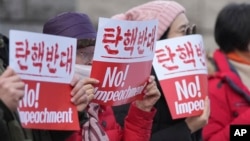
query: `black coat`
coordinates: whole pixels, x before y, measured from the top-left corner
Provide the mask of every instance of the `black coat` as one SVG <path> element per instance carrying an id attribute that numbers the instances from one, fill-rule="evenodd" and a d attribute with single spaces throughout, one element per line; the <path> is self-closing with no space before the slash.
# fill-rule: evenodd
<path id="1" fill-rule="evenodd" d="M 4 119 L 4 114 L 2 109 L 0 107 L 0 139 L 4 141 L 9 141 L 8 133 L 8 129 L 6 123 Z"/>

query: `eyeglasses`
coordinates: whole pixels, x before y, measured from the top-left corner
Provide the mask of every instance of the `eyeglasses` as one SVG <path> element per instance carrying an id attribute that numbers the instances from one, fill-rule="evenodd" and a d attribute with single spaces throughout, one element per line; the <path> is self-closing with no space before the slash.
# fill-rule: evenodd
<path id="1" fill-rule="evenodd" d="M 190 25 L 187 25 L 186 29 L 185 30 L 185 34 L 187 35 L 196 34 L 196 25 L 194 24 Z"/>

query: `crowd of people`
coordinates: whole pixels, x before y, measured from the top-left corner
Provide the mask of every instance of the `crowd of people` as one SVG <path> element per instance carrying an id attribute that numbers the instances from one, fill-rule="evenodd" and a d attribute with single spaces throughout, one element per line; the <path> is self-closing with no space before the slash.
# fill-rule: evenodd
<path id="1" fill-rule="evenodd" d="M 74 77 L 70 84 L 72 85 L 71 99 L 65 99 L 65 101 L 70 101 L 76 106 L 80 123 L 80 131 L 70 131 L 27 129 L 22 127 L 18 116 L 17 109 L 19 102 L 24 96 L 24 90 L 25 84 L 20 77 L 9 65 L 9 39 L 4 35 L 0 35 L 0 128 L 0 139 L 4 141 L 132 141 L 203 141 L 229 141 L 230 135 L 229 129 L 231 124 L 250 124 L 250 111 L 249 107 L 250 99 L 250 82 L 249 78 L 250 74 L 249 70 L 250 66 L 250 4 L 244 3 L 231 3 L 222 8 L 217 17 L 214 30 L 214 38 L 219 47 L 208 59 L 209 72 L 208 79 L 208 91 L 202 114 L 190 117 L 178 119 L 173 119 L 162 89 L 153 66 L 148 77 L 148 82 L 145 88 L 143 98 L 124 105 L 114 107 L 99 105 L 91 101 L 94 99 L 94 85 L 100 83 L 99 80 L 92 78 L 82 78 Z M 196 34 L 196 25 L 191 25 L 186 14 L 186 9 L 180 4 L 174 1 L 162 0 L 153 0 L 137 6 L 110 17 L 111 19 L 131 21 L 135 21 L 158 20 L 156 39 L 157 41 L 194 34 Z M 65 11 L 49 19 L 43 26 L 43 33 L 48 34 L 75 38 L 79 41 L 88 41 L 87 44 L 77 44 L 76 64 L 83 65 L 91 65 L 94 54 L 95 44 L 94 44 L 97 37 L 97 31 L 94 27 L 87 13 L 82 13 Z M 87 53 L 89 56 L 82 56 Z"/>

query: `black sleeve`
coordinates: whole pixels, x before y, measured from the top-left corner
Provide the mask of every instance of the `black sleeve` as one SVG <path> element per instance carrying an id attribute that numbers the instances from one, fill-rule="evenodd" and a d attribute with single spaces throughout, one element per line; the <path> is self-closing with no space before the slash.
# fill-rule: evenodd
<path id="1" fill-rule="evenodd" d="M 190 131 L 185 122 L 186 121 L 183 121 L 179 123 L 163 129 L 156 132 L 151 135 L 151 141 L 164 141 L 168 140 L 169 141 L 192 141 L 192 139 Z"/>
<path id="2" fill-rule="evenodd" d="M 5 141 L 9 141 L 8 129 L 6 123 L 6 121 L 4 119 L 4 114 L 2 109 L 1 108 L 3 107 L 0 107 L 0 139 Z"/>
<path id="3" fill-rule="evenodd" d="M 3 102 L 4 101 L 0 100 L 0 107 L 3 113 L 3 117 L 6 122 L 8 122 L 15 119 L 14 115 Z"/>

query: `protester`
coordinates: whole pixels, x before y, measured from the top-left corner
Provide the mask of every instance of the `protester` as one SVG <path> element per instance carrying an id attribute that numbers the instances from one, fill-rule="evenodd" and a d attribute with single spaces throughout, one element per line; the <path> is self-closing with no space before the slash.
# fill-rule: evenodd
<path id="1" fill-rule="evenodd" d="M 20 100 L 21 100 L 24 95 L 24 83 L 18 75 L 14 71 L 14 70 L 9 67 L 7 67 L 9 63 L 8 59 L 9 49 L 9 41 L 7 37 L 3 35 L 0 35 L 0 70 L 1 74 L 0 79 L 0 136 L 1 140 L 8 141 L 63 141 L 74 132 L 70 131 L 34 130 L 23 129 L 20 124 L 18 115 L 16 111 Z M 72 84 L 73 88 L 72 93 L 72 102 L 76 105 L 79 112 L 80 123 L 84 123 L 86 119 L 85 116 L 85 112 L 83 112 L 89 102 L 88 99 L 91 99 L 93 96 L 94 89 L 91 84 L 94 84 L 98 82 L 96 79 L 76 79 L 72 80 Z"/>
<path id="2" fill-rule="evenodd" d="M 203 131 L 204 141 L 230 141 L 230 125 L 238 124 L 243 125 L 245 124 L 248 125 L 250 124 L 250 90 L 250 70 L 250 17 L 249 19 L 250 11 L 250 4 L 244 3 L 230 3 L 223 8 L 219 13 L 216 20 L 214 31 L 214 36 L 215 40 L 219 47 L 213 54 L 213 60 L 215 63 L 216 72 L 213 76 L 209 77 L 209 86 L 208 88 L 211 101 L 211 114 L 208 123 L 205 127 Z"/>
<path id="3" fill-rule="evenodd" d="M 9 41 L 7 37 L 1 34 L 0 35 L 0 76 L 0 125 L 0 136 L 1 140 L 8 141 L 9 141 L 8 126 L 6 122 L 6 120 L 11 114 L 11 110 L 15 110 L 17 108 L 19 101 L 24 95 L 24 84 L 21 80 L 19 76 L 10 68 L 8 66 L 7 70 L 6 68 L 8 65 L 8 45 Z"/>
<path id="4" fill-rule="evenodd" d="M 149 140 L 152 124 L 153 118 L 156 111 L 153 106 L 160 96 L 160 94 L 155 84 L 154 77 L 150 77 L 149 82 L 144 92 L 145 94 L 143 100 L 138 100 L 131 105 L 128 115 L 125 120 L 125 126 L 123 130 L 116 122 L 113 112 L 111 107 L 107 106 L 101 106 L 95 103 L 90 103 L 87 109 L 88 115 L 89 120 L 84 123 L 81 127 L 81 131 L 77 132 L 66 141 L 104 141 L 108 140 L 113 141 L 129 141 L 133 140 L 140 141 L 145 141 Z M 86 14 L 77 13 L 73 12 L 67 12 L 56 16 L 48 21 L 44 24 L 43 32 L 49 34 L 71 37 L 78 39 L 77 58 L 78 58 L 76 64 L 89 65 L 93 59 L 94 45 L 97 34 L 89 18 Z M 93 97 L 91 98 L 87 100 L 91 100 Z"/>
<path id="5" fill-rule="evenodd" d="M 185 14 L 185 10 L 183 6 L 176 2 L 172 1 L 157 0 L 155 1 L 151 1 L 133 8 L 124 13 L 115 15 L 111 18 L 115 19 L 122 20 L 138 21 L 158 19 L 157 40 L 163 40 L 168 38 L 172 38 L 182 36 L 189 34 L 193 34 L 196 30 L 195 25 L 190 25 L 190 24 Z M 182 119 L 173 120 L 171 116 L 169 108 L 163 94 L 161 94 L 161 98 L 155 105 L 157 112 L 154 121 L 153 125 L 151 141 L 187 141 L 197 141 L 202 139 L 201 132 L 201 128 L 206 125 L 209 116 L 210 110 L 209 101 L 206 97 L 205 104 L 205 108 L 201 116 L 190 117 Z M 117 118 L 124 118 L 120 114 L 125 115 L 127 111 L 126 107 L 121 106 L 118 108 L 114 108 L 115 113 Z M 161 93 L 163 93 L 161 87 L 153 69 L 152 70 L 152 74 L 155 76 L 157 85 Z M 120 119 L 118 119 L 118 121 L 123 121 Z"/>

